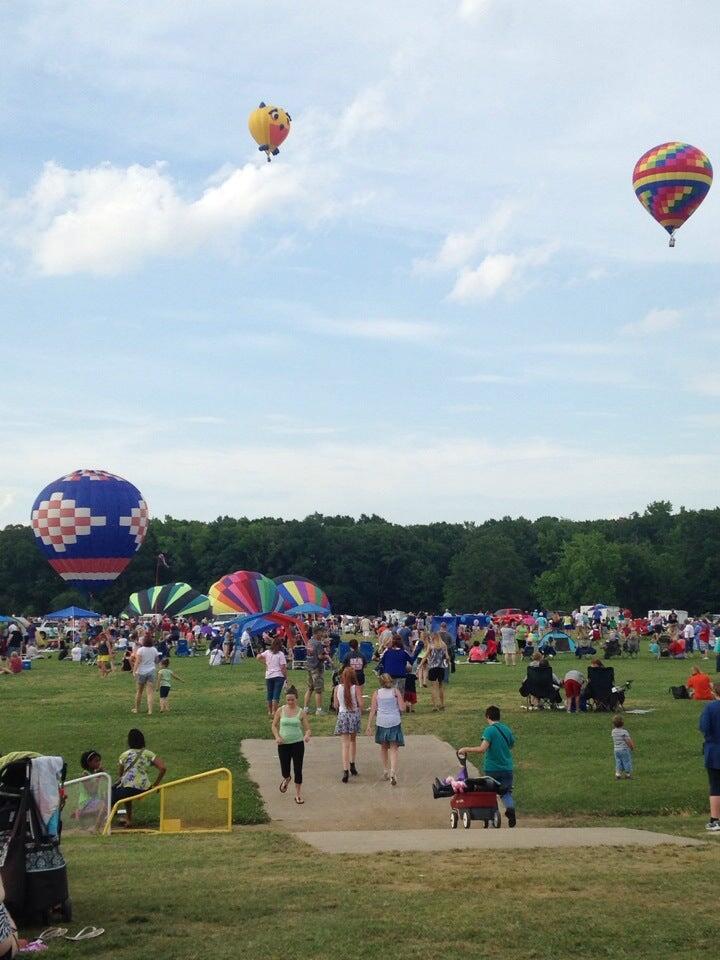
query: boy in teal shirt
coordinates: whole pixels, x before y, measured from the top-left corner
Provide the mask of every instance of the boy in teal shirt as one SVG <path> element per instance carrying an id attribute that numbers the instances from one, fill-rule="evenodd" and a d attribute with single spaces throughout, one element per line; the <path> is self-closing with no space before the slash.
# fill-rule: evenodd
<path id="1" fill-rule="evenodd" d="M 500 722 L 500 708 L 490 705 L 484 714 L 488 724 L 483 731 L 481 743 L 479 747 L 463 747 L 457 752 L 462 755 L 483 754 L 483 770 L 486 775 L 492 777 L 500 783 L 499 794 L 505 808 L 505 813 L 509 827 L 516 827 L 516 812 L 512 793 L 514 764 L 511 751 L 515 741 L 512 731 L 506 724 Z"/>

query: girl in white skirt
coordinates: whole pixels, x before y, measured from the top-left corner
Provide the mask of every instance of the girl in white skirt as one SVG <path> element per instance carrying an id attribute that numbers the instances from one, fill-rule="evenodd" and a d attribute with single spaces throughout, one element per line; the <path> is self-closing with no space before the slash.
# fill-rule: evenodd
<path id="1" fill-rule="evenodd" d="M 334 689 L 333 695 L 334 705 L 337 711 L 335 734 L 341 736 L 342 742 L 343 783 L 348 783 L 350 775 L 357 776 L 358 772 L 355 764 L 357 747 L 356 738 L 360 728 L 360 722 L 362 707 L 362 696 L 358 687 L 356 673 L 352 667 L 346 667 L 342 673 L 340 682 Z"/>

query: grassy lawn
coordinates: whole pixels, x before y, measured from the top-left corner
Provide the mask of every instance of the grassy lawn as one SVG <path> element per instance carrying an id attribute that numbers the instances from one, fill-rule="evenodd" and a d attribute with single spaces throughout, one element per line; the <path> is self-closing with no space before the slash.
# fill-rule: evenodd
<path id="1" fill-rule="evenodd" d="M 655 709 L 653 713 L 625 718 L 637 744 L 635 781 L 617 784 L 613 778 L 609 714 L 566 715 L 562 712 L 524 712 L 517 690 L 526 667 L 459 666 L 448 689 L 448 709 L 442 714 L 431 713 L 429 691 L 420 689 L 417 712 L 405 721 L 406 734 L 431 732 L 457 746 L 478 741 L 485 705 L 496 702 L 517 735 L 517 802 L 523 815 L 564 817 L 577 816 L 618 817 L 677 815 L 701 818 L 706 813 L 707 797 L 697 724 L 701 704 L 671 699 L 667 687 L 683 682 L 690 670 L 687 661 L 656 661 L 645 654 L 635 661 L 613 661 L 617 680 L 635 679 L 627 706 Z M 103 682 L 94 667 L 51 661 L 37 663 L 31 672 L 15 677 L 0 677 L 1 726 L 0 751 L 26 748 L 65 756 L 71 776 L 80 775 L 79 755 L 90 746 L 100 750 L 111 774 L 130 727 L 137 724 L 145 732 L 148 745 L 166 760 L 170 779 L 225 765 L 233 771 L 235 788 L 234 817 L 236 823 L 260 823 L 266 819 L 258 794 L 248 779 L 239 744 L 242 738 L 270 736 L 269 725 L 264 709 L 262 665 L 249 661 L 237 667 L 209 668 L 203 658 L 173 661 L 184 682 L 173 689 L 170 715 L 131 716 L 132 677 L 119 672 Z M 315 735 L 330 735 L 335 725 L 333 716 L 311 718 Z M 560 674 L 578 662 L 568 654 L 555 659 L 555 671 Z M 303 692 L 305 675 L 297 671 L 292 677 Z M 700 663 L 712 670 L 714 660 Z"/>
<path id="2" fill-rule="evenodd" d="M 390 951 L 397 960 L 453 954 L 512 960 L 549 960 L 587 956 L 655 960 L 659 957 L 697 958 L 709 955 L 716 943 L 717 925 L 709 899 L 720 881 L 720 857 L 713 845 L 693 849 L 521 851 L 511 853 L 388 854 L 369 857 L 321 856 L 284 834 L 268 829 L 242 829 L 229 836 L 181 837 L 124 836 L 108 839 L 74 839 L 65 843 L 78 922 L 105 926 L 106 937 L 83 945 L 52 943 L 51 954 L 57 957 L 92 956 L 132 960 L 144 954 L 174 960 L 258 958 L 375 958 Z M 708 895 L 683 896 L 688 891 L 708 891 Z"/>
<path id="3" fill-rule="evenodd" d="M 425 957 L 455 949 L 494 958 L 554 958 L 588 953 L 616 958 L 701 957 L 715 943 L 716 925 L 704 895 L 681 896 L 679 891 L 713 890 L 720 881 L 718 842 L 695 848 L 516 851 L 512 853 L 390 854 L 372 857 L 322 856 L 274 828 L 262 827 L 236 829 L 232 835 L 160 837 L 137 834 L 109 838 L 68 838 L 64 844 L 77 923 L 106 926 L 106 937 L 83 945 L 52 943 L 52 955 L 133 958 L 144 952 L 176 959 L 249 957 L 372 958 L 391 946 L 395 958 Z M 635 662 L 614 661 L 617 678 L 636 680 L 628 705 L 655 709 L 651 714 L 626 718 L 638 745 L 636 780 L 617 784 L 613 778 L 609 715 L 522 712 L 517 691 L 525 667 L 459 667 L 448 690 L 448 710 L 432 714 L 427 691 L 421 690 L 417 713 L 405 721 L 406 733 L 434 733 L 457 746 L 478 740 L 484 706 L 495 701 L 518 736 L 517 799 L 522 816 L 557 823 L 600 824 L 621 816 L 625 825 L 699 836 L 706 816 L 706 787 L 696 723 L 701 705 L 672 699 L 666 691 L 689 674 L 687 662 L 656 662 L 645 655 Z M 149 745 L 167 760 L 170 779 L 218 766 L 230 766 L 235 778 L 235 821 L 244 824 L 261 823 L 266 817 L 238 750 L 241 738 L 270 736 L 263 701 L 263 673 L 258 663 L 209 670 L 204 660 L 175 662 L 184 682 L 173 691 L 173 712 L 167 716 L 131 716 L 132 678 L 120 672 L 103 682 L 93 668 L 45 661 L 21 677 L 0 677 L 0 751 L 25 748 L 65 755 L 71 776 L 79 773 L 78 755 L 90 745 L 100 750 L 110 771 L 134 722 L 145 731 Z M 333 717 L 311 718 L 315 735 L 331 734 Z M 563 673 L 574 660 L 566 655 L 555 661 L 556 672 Z M 302 689 L 304 675 L 294 675 Z"/>

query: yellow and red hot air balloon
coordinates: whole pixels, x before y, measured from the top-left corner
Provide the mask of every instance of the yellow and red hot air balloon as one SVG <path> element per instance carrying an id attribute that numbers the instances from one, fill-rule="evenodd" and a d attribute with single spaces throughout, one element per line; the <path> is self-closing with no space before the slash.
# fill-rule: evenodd
<path id="1" fill-rule="evenodd" d="M 248 122 L 249 131 L 258 145 L 259 150 L 265 152 L 268 162 L 279 153 L 279 148 L 289 134 L 291 125 L 291 118 L 287 111 L 280 107 L 267 105 L 262 101 L 257 109 L 253 110 L 249 117 Z"/>
<path id="2" fill-rule="evenodd" d="M 712 166 L 708 157 L 698 148 L 680 141 L 672 141 L 657 146 L 646 152 L 636 163 L 633 173 L 633 188 L 639 201 L 656 221 L 670 234 L 670 247 L 675 245 L 674 233 L 694 213 L 709 191 L 713 176 Z"/>

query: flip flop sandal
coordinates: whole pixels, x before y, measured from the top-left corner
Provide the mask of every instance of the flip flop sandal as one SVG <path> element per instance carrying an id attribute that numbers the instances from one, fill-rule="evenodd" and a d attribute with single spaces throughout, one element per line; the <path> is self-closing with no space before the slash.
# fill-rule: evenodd
<path id="1" fill-rule="evenodd" d="M 281 793 L 286 793 L 290 782 L 290 777 L 282 779 L 279 789 Z"/>
<path id="2" fill-rule="evenodd" d="M 65 936 L 68 932 L 68 928 L 52 927 L 40 933 L 36 939 L 45 942 L 49 940 Z"/>
<path id="3" fill-rule="evenodd" d="M 295 803 L 298 805 L 302 805 L 305 803 L 304 799 L 296 797 L 295 799 Z"/>
<path id="4" fill-rule="evenodd" d="M 105 931 L 104 928 L 97 928 L 93 926 L 83 927 L 75 936 L 65 936 L 64 938 L 69 941 L 79 942 L 80 941 L 92 939 L 103 935 Z"/>

